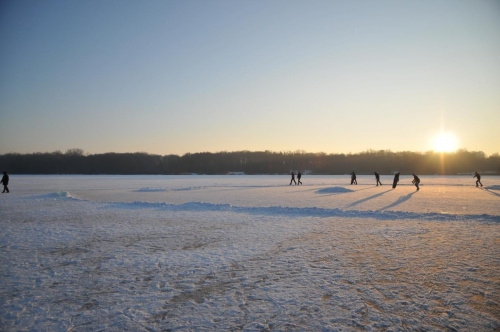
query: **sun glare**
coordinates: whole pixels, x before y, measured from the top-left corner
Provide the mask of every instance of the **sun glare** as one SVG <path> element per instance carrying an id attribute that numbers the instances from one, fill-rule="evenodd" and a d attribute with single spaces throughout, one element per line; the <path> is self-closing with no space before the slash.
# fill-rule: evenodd
<path id="1" fill-rule="evenodd" d="M 457 150 L 459 145 L 458 138 L 452 133 L 447 132 L 443 132 L 434 138 L 433 147 L 434 151 L 439 152 L 452 152 Z"/>

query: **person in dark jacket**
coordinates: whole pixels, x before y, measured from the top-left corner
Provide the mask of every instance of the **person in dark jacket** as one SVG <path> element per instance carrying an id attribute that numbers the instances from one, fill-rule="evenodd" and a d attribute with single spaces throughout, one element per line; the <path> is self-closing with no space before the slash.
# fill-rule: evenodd
<path id="1" fill-rule="evenodd" d="M 397 172 L 394 177 L 392 189 L 393 187 L 393 189 L 396 188 L 398 181 L 399 183 L 399 178 L 400 174 L 401 173 Z"/>
<path id="2" fill-rule="evenodd" d="M 382 183 L 380 181 L 380 177 L 378 173 L 376 172 L 374 172 L 376 179 L 376 186 L 380 185 L 378 184 L 382 185 Z"/>
<path id="3" fill-rule="evenodd" d="M 412 185 L 413 183 L 416 187 L 418 192 L 419 189 L 419 186 L 420 180 L 418 176 L 413 173 L 412 173 L 414 178 L 412 182 Z"/>
<path id="4" fill-rule="evenodd" d="M 477 178 L 476 185 L 476 187 L 478 187 L 478 183 L 479 185 L 480 183 L 481 187 L 483 186 L 481 182 L 481 175 L 476 171 L 474 176 L 473 177 L 473 178 Z"/>
<path id="5" fill-rule="evenodd" d="M 356 175 L 354 171 L 351 173 L 351 185 L 355 184 L 357 185 Z"/>
<path id="6" fill-rule="evenodd" d="M 292 170 L 291 175 L 291 179 L 290 184 L 291 186 L 292 182 L 294 182 L 296 186 L 297 184 L 297 183 L 295 179 L 295 174 Z"/>
<path id="7" fill-rule="evenodd" d="M 8 185 L 9 181 L 9 177 L 5 171 L 3 172 L 3 176 L 0 182 L 4 187 L 4 189 L 2 193 L 9 193 Z"/>
<path id="8" fill-rule="evenodd" d="M 302 175 L 300 171 L 298 171 L 297 178 L 297 183 L 300 185 L 302 185 L 301 178 Z"/>

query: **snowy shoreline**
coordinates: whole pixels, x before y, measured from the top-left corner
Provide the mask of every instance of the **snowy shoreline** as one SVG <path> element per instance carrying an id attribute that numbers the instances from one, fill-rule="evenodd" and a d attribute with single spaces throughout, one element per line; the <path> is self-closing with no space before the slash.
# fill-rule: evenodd
<path id="1" fill-rule="evenodd" d="M 289 179 L 283 176 L 191 176 L 187 177 L 109 176 L 12 176 L 11 194 L 0 196 L 0 227 L 1 279 L 0 326 L 1 330 L 76 331 L 246 330 L 329 330 L 333 331 L 380 330 L 428 330 L 493 331 L 500 328 L 500 244 L 500 176 L 484 178 L 485 188 L 475 188 L 470 177 L 422 177 L 422 188 L 417 194 L 405 176 L 401 178 L 401 186 L 392 191 L 389 186 L 375 187 L 373 177 L 358 177 L 359 186 L 349 186 L 346 177 L 304 177 L 304 186 L 287 186 Z"/>

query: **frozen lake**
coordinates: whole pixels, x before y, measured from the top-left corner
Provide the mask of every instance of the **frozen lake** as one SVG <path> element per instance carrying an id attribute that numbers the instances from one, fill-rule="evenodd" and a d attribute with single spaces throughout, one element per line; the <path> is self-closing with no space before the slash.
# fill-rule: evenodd
<path id="1" fill-rule="evenodd" d="M 381 176 L 383 186 L 375 187 L 375 176 L 358 176 L 358 186 L 350 186 L 350 176 L 302 176 L 303 186 L 289 186 L 289 176 L 11 176 L 10 194 L 0 194 L 0 331 L 164 331 L 227 330 L 266 331 L 270 330 L 337 331 L 377 330 L 386 331 L 424 330 L 429 331 L 498 331 L 500 327 L 500 176 L 482 176 L 483 188 L 476 188 L 473 176 L 421 176 L 421 190 L 416 192 L 411 176 L 402 176 L 396 190 L 391 188 L 392 176 Z"/>

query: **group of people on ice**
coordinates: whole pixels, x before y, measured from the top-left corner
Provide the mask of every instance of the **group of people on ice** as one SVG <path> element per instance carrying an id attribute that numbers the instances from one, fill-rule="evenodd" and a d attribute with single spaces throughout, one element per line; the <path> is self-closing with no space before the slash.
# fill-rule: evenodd
<path id="1" fill-rule="evenodd" d="M 295 182 L 295 185 L 302 185 L 301 178 L 302 174 L 299 170 L 297 176 L 298 183 L 295 179 L 295 174 L 292 170 L 291 174 L 291 178 L 290 185 Z M 420 180 L 418 176 L 414 173 L 412 173 L 413 177 L 412 184 L 414 184 L 418 192 L 419 188 Z M 476 171 L 473 178 L 477 178 L 476 187 L 481 186 L 482 188 L 483 184 L 481 182 L 481 175 Z M 392 188 L 395 189 L 399 181 L 400 173 L 401 172 L 397 172 L 394 177 Z M 354 170 L 351 174 L 351 185 L 357 185 L 357 179 Z M 381 185 L 380 179 L 380 175 L 376 172 L 374 173 L 376 180 L 376 186 Z"/>
<path id="2" fill-rule="evenodd" d="M 292 170 L 291 174 L 291 178 L 290 185 L 291 185 L 293 181 L 295 184 L 296 185 L 302 185 L 301 179 L 302 175 L 300 171 L 298 171 L 297 176 L 297 182 L 295 179 L 295 174 Z"/>
<path id="3" fill-rule="evenodd" d="M 412 173 L 412 174 L 414 178 L 412 182 L 416 187 L 418 192 L 419 188 L 420 180 L 418 176 L 416 174 Z M 392 188 L 395 189 L 399 181 L 400 172 L 397 172 L 394 177 Z M 351 174 L 351 185 L 353 185 L 353 184 L 357 185 L 357 181 L 355 172 L 353 171 Z M 380 175 L 376 172 L 374 172 L 374 173 L 376 180 L 376 186 L 381 185 L 383 184 L 380 181 Z"/>
<path id="4" fill-rule="evenodd" d="M 418 192 L 419 188 L 420 180 L 418 176 L 414 173 L 412 173 L 412 174 L 414 178 L 412 181 L 412 185 L 413 183 L 416 187 Z M 481 186 L 482 188 L 483 184 L 481 182 L 481 175 L 476 171 L 473 177 L 473 178 L 477 178 L 476 185 L 476 187 Z M 394 177 L 392 188 L 395 189 L 399 181 L 400 172 L 397 172 Z M 376 186 L 381 185 L 383 184 L 380 181 L 380 175 L 376 172 L 374 172 L 374 173 L 376 180 Z M 354 171 L 351 174 L 351 185 L 355 184 L 357 185 L 356 175 Z"/>
<path id="5" fill-rule="evenodd" d="M 9 193 L 8 185 L 9 181 L 9 177 L 4 170 L 3 176 L 0 182 L 4 187 L 3 193 Z M 295 174 L 293 170 L 291 173 L 291 178 L 290 185 L 295 182 L 295 185 L 302 185 L 301 179 L 302 175 L 300 171 L 298 171 L 297 176 L 297 180 L 295 180 Z M 481 182 L 481 175 L 476 171 L 473 178 L 477 178 L 476 187 L 480 186 L 483 187 L 483 185 Z M 418 176 L 413 173 L 414 178 L 412 182 L 416 187 L 418 192 L 419 188 L 420 180 Z M 395 189 L 398 183 L 400 174 L 398 171 L 394 177 L 392 188 Z M 351 185 L 357 185 L 357 181 L 355 172 L 353 171 L 351 174 Z M 376 180 L 376 186 L 381 185 L 380 179 L 380 175 L 376 172 L 374 172 Z"/>

